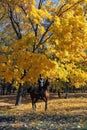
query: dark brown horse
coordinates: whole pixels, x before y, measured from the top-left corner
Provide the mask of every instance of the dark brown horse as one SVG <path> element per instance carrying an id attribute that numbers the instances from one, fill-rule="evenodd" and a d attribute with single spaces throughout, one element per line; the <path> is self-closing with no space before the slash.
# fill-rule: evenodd
<path id="1" fill-rule="evenodd" d="M 50 85 L 49 78 L 44 85 L 43 90 L 42 88 L 41 95 L 38 90 L 39 89 L 32 88 L 34 89 L 29 89 L 29 91 L 27 91 L 31 94 L 30 95 L 32 102 L 32 106 L 33 110 L 36 110 L 36 104 L 38 100 L 43 100 L 45 103 L 45 112 L 47 109 L 47 105 L 50 94 L 49 91 L 49 87 Z"/>

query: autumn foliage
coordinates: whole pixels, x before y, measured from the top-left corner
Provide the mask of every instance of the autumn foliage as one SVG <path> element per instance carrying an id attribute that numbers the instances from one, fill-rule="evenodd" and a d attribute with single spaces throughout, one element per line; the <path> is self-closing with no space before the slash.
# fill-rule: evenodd
<path id="1" fill-rule="evenodd" d="M 52 80 L 59 79 L 65 82 L 70 82 L 71 86 L 75 86 L 78 87 L 83 86 L 86 84 L 87 80 L 87 66 L 84 70 L 84 65 L 86 66 L 87 62 L 86 58 L 87 56 L 86 49 L 87 51 L 87 16 L 86 12 L 87 1 L 85 0 L 60 0 L 53 2 L 55 1 L 49 0 L 38 0 L 40 1 L 32 0 L 3 0 L 0 1 L 0 6 L 2 7 L 0 11 L 0 18 L 2 26 L 3 29 L 0 32 L 1 37 L 5 40 L 3 41 L 1 38 L 1 44 L 0 49 L 2 53 L 0 56 L 0 78 L 4 77 L 6 80 L 6 82 L 12 82 L 12 79 L 15 79 L 15 82 L 19 83 L 23 83 L 27 81 L 31 83 L 36 83 L 39 75 L 41 73 L 43 73 L 44 77 L 50 77 Z M 23 77 L 24 71 L 26 71 L 26 76 L 22 79 L 21 80 L 22 75 Z M 5 22 L 7 19 L 7 23 Z M 11 30 L 9 33 L 9 29 Z M 3 36 L 2 34 L 3 31 Z"/>

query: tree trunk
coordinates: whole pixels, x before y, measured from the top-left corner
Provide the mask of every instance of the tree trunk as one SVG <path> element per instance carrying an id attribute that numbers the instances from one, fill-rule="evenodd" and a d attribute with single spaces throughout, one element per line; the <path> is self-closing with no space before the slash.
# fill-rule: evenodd
<path id="1" fill-rule="evenodd" d="M 21 103 L 22 98 L 23 94 L 23 86 L 21 84 L 20 82 L 17 95 L 16 100 L 15 106 L 16 105 L 20 105 Z M 23 76 L 22 74 L 21 80 L 25 77 L 27 73 L 25 69 L 24 72 Z"/>
<path id="2" fill-rule="evenodd" d="M 60 90 L 58 90 L 58 97 L 61 98 Z"/>
<path id="3" fill-rule="evenodd" d="M 18 105 L 22 104 L 21 103 L 22 98 L 23 90 L 22 86 L 20 84 L 17 94 L 15 106 Z"/>
<path id="4" fill-rule="evenodd" d="M 65 99 L 68 99 L 68 92 L 66 92 Z"/>
<path id="5" fill-rule="evenodd" d="M 2 86 L 1 91 L 1 95 L 5 95 L 5 86 Z"/>
<path id="6" fill-rule="evenodd" d="M 67 85 L 66 88 L 66 93 L 65 97 L 67 100 L 68 96 L 69 90 L 69 85 Z"/>

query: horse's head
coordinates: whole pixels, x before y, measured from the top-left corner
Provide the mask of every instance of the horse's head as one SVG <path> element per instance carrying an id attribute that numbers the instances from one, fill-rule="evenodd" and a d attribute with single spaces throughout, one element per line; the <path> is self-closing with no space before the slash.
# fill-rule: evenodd
<path id="1" fill-rule="evenodd" d="M 50 78 L 47 78 L 45 84 L 44 85 L 44 89 L 47 90 L 49 89 L 50 83 Z"/>

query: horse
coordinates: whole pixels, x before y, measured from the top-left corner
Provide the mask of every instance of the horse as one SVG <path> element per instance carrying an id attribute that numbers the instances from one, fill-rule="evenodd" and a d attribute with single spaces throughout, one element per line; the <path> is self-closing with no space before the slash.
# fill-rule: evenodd
<path id="1" fill-rule="evenodd" d="M 37 88 L 33 88 L 32 90 L 32 87 L 28 89 L 28 93 L 30 93 L 30 95 L 32 102 L 32 109 L 35 110 L 36 110 L 36 104 L 38 100 L 43 100 L 45 103 L 45 112 L 47 109 L 47 105 L 50 94 L 49 89 L 50 84 L 49 79 L 47 79 L 41 92 L 42 93 L 39 92 Z"/>

